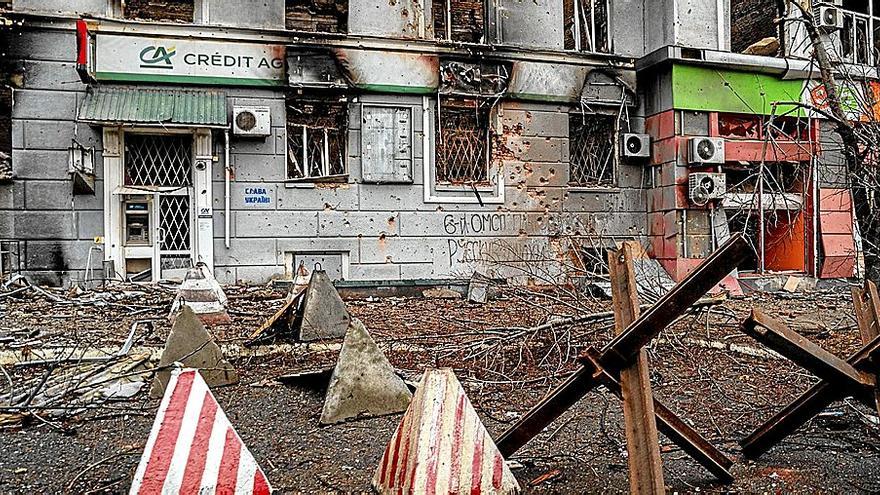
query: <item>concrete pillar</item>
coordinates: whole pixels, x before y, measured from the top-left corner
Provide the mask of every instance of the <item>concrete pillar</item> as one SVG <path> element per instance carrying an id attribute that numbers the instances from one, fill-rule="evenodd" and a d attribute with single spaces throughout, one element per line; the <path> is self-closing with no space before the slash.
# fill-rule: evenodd
<path id="1" fill-rule="evenodd" d="M 650 53 L 665 46 L 675 45 L 690 48 L 721 50 L 730 50 L 730 0 L 644 0 L 645 52 Z"/>

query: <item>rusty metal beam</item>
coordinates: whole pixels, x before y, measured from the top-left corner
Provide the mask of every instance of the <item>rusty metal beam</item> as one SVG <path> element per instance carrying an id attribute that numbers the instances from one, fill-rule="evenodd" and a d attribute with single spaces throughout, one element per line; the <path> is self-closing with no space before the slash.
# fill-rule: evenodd
<path id="1" fill-rule="evenodd" d="M 859 329 L 861 341 L 863 345 L 867 344 L 873 339 L 880 335 L 880 318 L 878 318 L 880 306 L 878 299 L 876 283 L 866 279 L 863 291 L 853 286 L 852 295 L 854 309 Z M 873 392 L 874 400 L 874 407 L 880 415 L 880 389 L 875 387 Z M 880 374 L 874 372 L 875 383 L 880 382 Z"/>
<path id="2" fill-rule="evenodd" d="M 750 248 L 741 234 L 736 234 L 718 249 L 620 334 L 601 350 L 598 361 L 605 370 L 619 370 L 629 364 L 642 347 L 732 271 L 747 254 Z M 496 442 L 502 454 L 509 457 L 587 393 L 596 386 L 596 367 L 590 366 L 586 371 L 579 370 L 529 411 L 514 425 L 502 434 Z"/>
<path id="3" fill-rule="evenodd" d="M 620 395 L 623 401 L 624 427 L 627 443 L 630 490 L 630 494 L 665 494 L 665 486 L 659 448 L 659 442 L 649 372 L 649 365 L 646 350 L 640 349 L 634 362 L 620 370 Z M 619 251 L 608 251 L 608 260 L 616 334 L 621 334 L 639 315 L 639 302 L 633 264 L 633 245 L 625 242 Z"/>
<path id="4" fill-rule="evenodd" d="M 755 309 L 749 318 L 744 321 L 741 328 L 742 331 L 822 379 L 848 387 L 854 387 L 867 386 L 874 387 L 875 383 L 873 377 L 862 373 L 845 361 L 787 327 L 781 322 Z"/>
<path id="5" fill-rule="evenodd" d="M 742 234 L 735 234 L 707 258 L 620 334 L 603 348 L 600 363 L 604 368 L 619 369 L 633 361 L 641 348 L 649 342 L 678 317 L 690 306 L 702 297 L 734 269 L 747 255 L 750 248 Z"/>
<path id="6" fill-rule="evenodd" d="M 848 395 L 853 395 L 859 400 L 870 407 L 873 402 L 873 394 L 865 388 L 860 387 L 855 391 L 824 380 L 812 387 L 740 442 L 744 455 L 754 458 L 760 456 L 786 437 L 802 426 L 831 403 Z M 867 365 L 880 350 L 880 335 L 847 359 L 847 363 L 857 368 Z"/>

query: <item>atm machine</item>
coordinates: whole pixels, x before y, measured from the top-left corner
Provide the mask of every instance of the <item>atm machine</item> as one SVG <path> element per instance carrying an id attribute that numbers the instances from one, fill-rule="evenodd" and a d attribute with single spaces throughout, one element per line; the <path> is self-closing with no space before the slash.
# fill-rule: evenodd
<path id="1" fill-rule="evenodd" d="M 153 195 L 127 195 L 124 200 L 123 207 L 123 248 L 124 252 L 126 277 L 133 280 L 150 279 L 155 250 L 153 234 L 156 222 L 153 201 Z"/>

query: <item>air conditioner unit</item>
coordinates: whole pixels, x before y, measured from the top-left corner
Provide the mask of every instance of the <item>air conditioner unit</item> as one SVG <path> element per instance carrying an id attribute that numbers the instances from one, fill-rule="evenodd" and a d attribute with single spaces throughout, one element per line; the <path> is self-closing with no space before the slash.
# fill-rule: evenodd
<path id="1" fill-rule="evenodd" d="M 695 172 L 688 175 L 688 198 L 695 204 L 701 206 L 705 205 L 712 199 L 718 199 L 723 198 L 726 193 L 726 177 L 724 173 L 717 173 Z"/>
<path id="2" fill-rule="evenodd" d="M 633 158 L 645 158 L 651 156 L 651 139 L 650 135 L 645 134 L 623 133 L 621 136 L 621 148 L 620 153 L 622 157 Z"/>
<path id="3" fill-rule="evenodd" d="M 813 7 L 813 22 L 816 28 L 823 31 L 833 31 L 841 29 L 843 26 L 843 18 L 839 9 L 837 6 L 829 4 L 818 4 Z"/>
<path id="4" fill-rule="evenodd" d="M 243 136 L 269 136 L 271 132 L 270 119 L 270 109 L 266 106 L 235 106 L 233 109 L 233 134 Z"/>
<path id="5" fill-rule="evenodd" d="M 724 140 L 721 138 L 707 137 L 694 137 L 689 139 L 689 151 L 688 155 L 689 163 L 696 164 L 717 164 L 724 163 L 725 159 L 724 146 Z"/>

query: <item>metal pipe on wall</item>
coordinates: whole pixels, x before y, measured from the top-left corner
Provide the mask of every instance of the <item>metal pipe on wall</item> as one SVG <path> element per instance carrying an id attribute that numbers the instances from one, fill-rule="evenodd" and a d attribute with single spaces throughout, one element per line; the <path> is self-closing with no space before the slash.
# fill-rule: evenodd
<path id="1" fill-rule="evenodd" d="M 225 224 L 224 231 L 224 240 L 225 246 L 228 250 L 230 247 L 230 216 L 231 202 L 230 198 L 231 194 L 231 176 L 232 170 L 230 162 L 230 134 L 228 128 L 224 132 L 224 156 L 225 178 L 225 203 L 224 220 Z"/>

